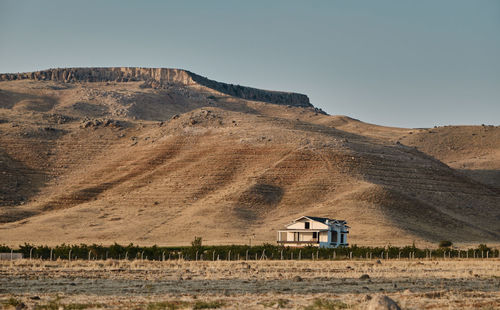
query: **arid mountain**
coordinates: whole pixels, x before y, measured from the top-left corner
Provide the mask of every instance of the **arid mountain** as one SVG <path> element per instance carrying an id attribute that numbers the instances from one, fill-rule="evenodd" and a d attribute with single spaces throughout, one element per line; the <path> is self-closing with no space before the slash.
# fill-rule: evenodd
<path id="1" fill-rule="evenodd" d="M 422 246 L 446 239 L 457 243 L 500 242 L 500 128 L 491 126 L 458 126 L 423 129 L 390 128 L 368 124 L 343 116 L 330 116 L 313 107 L 306 95 L 261 90 L 212 81 L 187 71 L 175 69 L 115 68 L 69 68 L 0 76 L 0 243 L 15 245 L 26 242 L 42 244 L 77 243 L 128 243 L 173 245 L 186 244 L 199 235 L 209 244 L 274 242 L 277 228 L 302 215 L 327 216 L 347 220 L 351 227 L 349 242 L 364 245 L 409 244 L 414 241 Z"/>

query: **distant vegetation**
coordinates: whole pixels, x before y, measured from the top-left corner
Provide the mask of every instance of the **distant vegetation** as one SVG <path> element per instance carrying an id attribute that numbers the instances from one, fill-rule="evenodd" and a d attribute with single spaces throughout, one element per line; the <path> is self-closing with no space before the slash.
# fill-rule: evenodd
<path id="1" fill-rule="evenodd" d="M 254 246 L 242 245 L 218 246 L 203 246 L 201 237 L 196 237 L 191 246 L 179 247 L 163 247 L 157 246 L 143 247 L 132 244 L 124 246 L 116 243 L 110 246 L 81 244 L 77 245 L 68 245 L 64 244 L 53 247 L 25 244 L 16 249 L 12 249 L 4 245 L 0 245 L 0 252 L 5 252 L 23 253 L 25 258 L 48 259 L 69 259 L 71 254 L 71 259 L 97 260 L 104 259 L 117 259 L 172 260 L 181 258 L 187 260 L 234 260 L 241 259 L 256 260 L 269 259 L 273 260 L 288 259 L 320 259 L 325 260 L 370 258 L 374 259 L 397 258 L 428 258 L 459 257 L 463 258 L 484 257 L 499 257 L 499 250 L 490 248 L 486 245 L 482 244 L 473 249 L 461 250 L 445 248 L 441 247 L 437 249 L 420 249 L 413 246 L 397 247 L 393 246 L 383 247 L 365 247 L 354 245 L 347 247 L 332 249 L 317 248 L 312 246 L 299 248 L 286 247 L 268 244 Z"/>
<path id="2" fill-rule="evenodd" d="M 439 245 L 440 248 L 447 248 L 452 246 L 452 242 L 450 241 L 444 240 L 440 242 Z"/>

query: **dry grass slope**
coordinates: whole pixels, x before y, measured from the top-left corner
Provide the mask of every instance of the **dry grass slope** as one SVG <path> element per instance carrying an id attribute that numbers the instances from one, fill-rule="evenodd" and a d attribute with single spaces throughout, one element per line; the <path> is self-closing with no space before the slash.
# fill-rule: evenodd
<path id="1" fill-rule="evenodd" d="M 274 242 L 276 228 L 303 214 L 344 218 L 352 225 L 351 242 L 369 245 L 425 243 L 447 239 L 461 243 L 500 242 L 500 195 L 497 176 L 500 165 L 497 127 L 447 127 L 428 130 L 380 127 L 344 117 L 323 115 L 312 107 L 279 105 L 234 97 L 196 83 L 170 84 L 164 88 L 144 87 L 144 81 L 65 82 L 24 80 L 0 81 L 0 242 L 15 245 L 26 242 L 54 244 L 73 242 L 93 243 L 186 244 L 196 236 L 202 236 L 207 243 L 246 243 L 255 235 L 253 242 Z"/>

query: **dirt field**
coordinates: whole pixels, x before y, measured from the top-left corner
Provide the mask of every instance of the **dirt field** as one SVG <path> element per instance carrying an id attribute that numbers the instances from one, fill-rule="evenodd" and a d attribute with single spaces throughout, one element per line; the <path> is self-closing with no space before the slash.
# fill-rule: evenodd
<path id="1" fill-rule="evenodd" d="M 201 309 L 205 308 L 244 309 L 284 308 L 297 309 L 364 309 L 374 296 L 384 294 L 395 300 L 404 309 L 500 309 L 500 259 L 468 260 L 445 260 L 319 261 L 232 261 L 198 262 L 174 261 L 160 262 L 138 261 L 32 261 L 26 260 L 0 262 L 0 304 L 7 309 L 23 303 L 27 308 L 48 309 L 123 308 L 146 309 Z"/>

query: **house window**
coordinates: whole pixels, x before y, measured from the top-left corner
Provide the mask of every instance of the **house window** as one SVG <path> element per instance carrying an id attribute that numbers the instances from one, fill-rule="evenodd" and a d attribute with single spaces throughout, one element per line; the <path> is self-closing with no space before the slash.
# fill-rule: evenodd
<path id="1" fill-rule="evenodd" d="M 344 242 L 344 236 L 346 235 L 342 234 L 339 236 L 341 236 L 340 243 L 343 244 Z"/>
<path id="2" fill-rule="evenodd" d="M 309 229 L 310 227 L 310 223 L 309 222 L 305 222 L 305 229 Z"/>
<path id="3" fill-rule="evenodd" d="M 317 238 L 317 234 L 319 234 L 317 232 L 313 232 L 312 234 L 312 238 L 315 239 Z"/>

